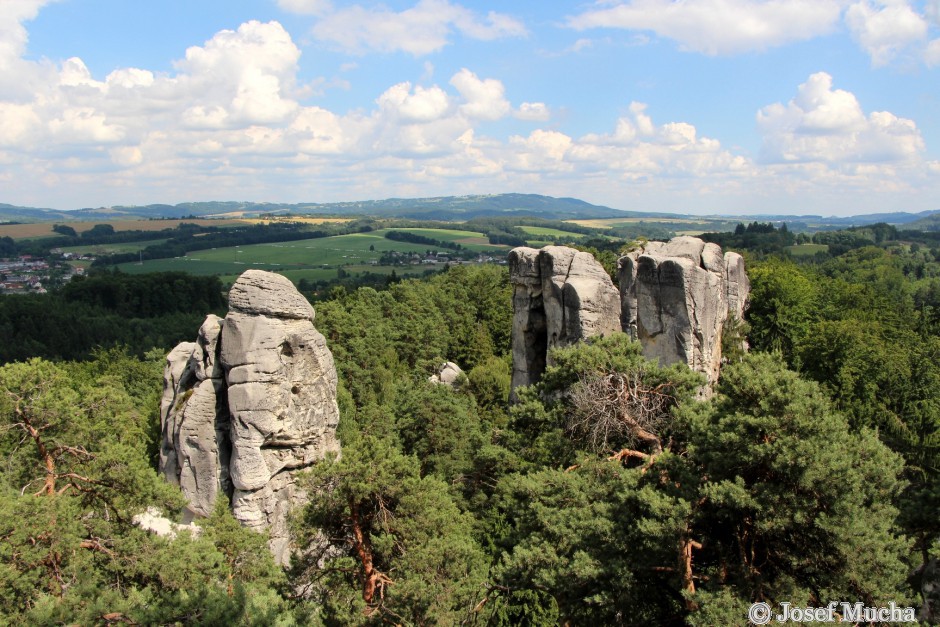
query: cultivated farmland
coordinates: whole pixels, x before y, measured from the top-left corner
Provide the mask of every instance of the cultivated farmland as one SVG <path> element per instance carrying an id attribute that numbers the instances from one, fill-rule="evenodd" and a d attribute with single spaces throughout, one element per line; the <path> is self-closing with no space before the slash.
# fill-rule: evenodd
<path id="1" fill-rule="evenodd" d="M 57 223 L 74 228 L 78 234 L 89 230 L 97 224 L 110 224 L 117 231 L 139 230 L 144 231 L 158 231 L 166 229 L 174 229 L 182 223 L 221 227 L 243 225 L 249 223 L 243 220 L 221 220 L 217 219 L 125 220 L 109 220 L 73 222 L 63 222 Z M 14 239 L 22 239 L 42 237 L 49 237 L 59 235 L 52 230 L 54 223 L 44 223 L 16 224 L 0 224 L 0 237 L 8 236 Z"/>
<path id="2" fill-rule="evenodd" d="M 391 273 L 392 266 L 373 265 L 385 252 L 424 253 L 432 246 L 391 240 L 384 237 L 385 230 L 371 232 L 285 242 L 250 245 L 195 251 L 184 257 L 154 260 L 146 260 L 142 263 L 126 263 L 118 266 L 123 272 L 134 273 L 169 271 L 182 271 L 202 275 L 220 274 L 224 277 L 237 275 L 249 267 L 280 272 L 297 282 L 301 278 L 312 280 L 335 278 L 339 266 L 350 272 L 365 271 Z M 456 242 L 468 250 L 501 254 L 508 251 L 510 247 L 468 242 L 476 238 L 486 241 L 481 233 L 446 229 L 396 229 L 439 240 Z M 427 265 L 409 266 L 395 268 L 398 274 L 422 272 L 428 269 Z M 442 249 L 438 251 L 447 254 L 454 251 Z"/>

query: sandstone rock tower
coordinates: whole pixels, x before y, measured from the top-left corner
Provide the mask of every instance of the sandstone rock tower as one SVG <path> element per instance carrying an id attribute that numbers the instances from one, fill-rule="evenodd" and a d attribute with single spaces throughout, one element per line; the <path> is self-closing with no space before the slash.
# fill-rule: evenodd
<path id="1" fill-rule="evenodd" d="M 296 486 L 296 473 L 340 448 L 335 433 L 339 417 L 336 396 L 337 377 L 332 357 L 321 334 L 313 326 L 314 310 L 286 278 L 272 273 L 249 269 L 233 285 L 229 294 L 229 312 L 224 320 L 210 314 L 200 329 L 196 343 L 180 343 L 167 357 L 161 413 L 162 441 L 160 468 L 170 482 L 178 484 L 188 500 L 187 518 L 210 515 L 220 491 L 231 498 L 233 514 L 245 527 L 270 530 L 272 551 L 279 562 L 286 563 L 290 553 L 287 512 L 307 499 Z"/>
<path id="2" fill-rule="evenodd" d="M 510 279 L 513 285 L 513 388 L 537 382 L 546 366 L 547 352 L 551 347 L 570 344 L 588 337 L 622 331 L 641 341 L 645 356 L 666 365 L 681 362 L 706 375 L 709 386 L 717 380 L 721 359 L 721 337 L 725 322 L 732 317 L 742 320 L 750 288 L 741 255 L 730 252 L 723 255 L 719 246 L 691 237 L 678 237 L 668 242 L 652 242 L 620 259 L 618 265 L 619 292 L 598 262 L 589 254 L 565 247 L 551 246 L 539 250 L 523 247 L 512 250 L 509 255 Z"/>
<path id="3" fill-rule="evenodd" d="M 591 254 L 560 246 L 548 246 L 540 250 L 524 247 L 515 248 L 509 253 L 510 280 L 513 286 L 513 300 L 514 314 L 512 334 L 513 362 L 512 387 L 531 384 L 538 380 L 545 369 L 548 349 L 558 346 L 565 346 L 595 335 L 606 335 L 620 330 L 620 297 L 617 289 L 603 268 Z"/>
<path id="4" fill-rule="evenodd" d="M 618 277 L 621 293 L 624 330 L 641 342 L 645 356 L 666 365 L 678 362 L 686 363 L 692 369 L 705 374 L 709 385 L 717 381 L 721 360 L 721 338 L 725 321 L 730 317 L 742 319 L 750 287 L 744 268 L 743 259 L 739 254 L 731 252 L 723 255 L 720 246 L 692 237 L 675 237 L 669 243 L 649 242 L 640 250 L 632 252 L 620 259 L 618 265 Z"/>

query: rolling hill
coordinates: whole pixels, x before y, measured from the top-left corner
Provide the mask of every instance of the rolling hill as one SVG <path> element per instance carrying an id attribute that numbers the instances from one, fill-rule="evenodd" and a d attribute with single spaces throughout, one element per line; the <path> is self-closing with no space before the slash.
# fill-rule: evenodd
<path id="1" fill-rule="evenodd" d="M 265 214 L 367 215 L 371 216 L 462 221 L 478 217 L 494 217 L 534 216 L 552 219 L 562 219 L 657 216 L 661 214 L 622 211 L 572 198 L 556 198 L 534 194 L 508 194 L 407 199 L 394 198 L 381 200 L 329 203 L 305 203 L 295 204 L 239 202 L 195 202 L 173 205 L 161 204 L 88 208 L 67 211 L 0 205 L 0 221 L 30 222 L 64 220 L 97 220 L 200 217 L 254 217 Z"/>

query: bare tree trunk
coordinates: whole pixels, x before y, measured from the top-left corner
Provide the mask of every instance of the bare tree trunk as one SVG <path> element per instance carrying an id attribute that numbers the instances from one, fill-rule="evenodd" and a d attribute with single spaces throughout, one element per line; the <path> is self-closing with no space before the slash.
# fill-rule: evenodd
<path id="1" fill-rule="evenodd" d="M 687 610 L 693 611 L 698 609 L 698 604 L 691 598 L 696 592 L 693 576 L 692 557 L 692 549 L 701 549 L 702 545 L 698 542 L 690 538 L 687 534 L 684 534 L 680 540 L 680 545 L 679 566 L 682 577 L 682 589 L 688 594 L 685 602 Z"/>
<path id="2" fill-rule="evenodd" d="M 35 441 L 41 460 L 42 458 L 46 473 L 43 488 L 35 494 L 41 494 L 50 495 L 55 494 L 56 479 L 55 464 L 55 459 L 51 452 L 47 448 L 38 431 L 24 414 L 18 411 L 22 420 L 22 425 L 29 435 Z"/>
<path id="3" fill-rule="evenodd" d="M 362 529 L 359 506 L 351 497 L 349 501 L 352 523 L 352 527 L 355 544 L 354 549 L 362 567 L 362 577 L 363 589 L 362 594 L 364 602 L 368 605 L 372 604 L 379 579 L 378 573 L 374 567 L 371 547 Z"/>

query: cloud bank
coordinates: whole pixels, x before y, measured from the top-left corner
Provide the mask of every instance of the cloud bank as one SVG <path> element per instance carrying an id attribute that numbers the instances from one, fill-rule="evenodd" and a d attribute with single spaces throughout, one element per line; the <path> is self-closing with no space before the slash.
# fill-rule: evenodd
<path id="1" fill-rule="evenodd" d="M 316 38 L 346 52 L 357 54 L 369 52 L 404 52 L 417 56 L 426 55 L 440 50 L 450 43 L 451 36 L 456 33 L 471 39 L 486 41 L 500 38 L 525 36 L 527 32 L 523 23 L 508 15 L 492 11 L 484 17 L 460 5 L 444 0 L 420 0 L 414 7 L 398 12 L 383 7 L 369 8 L 358 5 L 333 11 L 324 8 L 325 3 L 308 0 L 278 0 L 282 8 L 294 7 L 302 12 L 322 15 L 311 31 Z"/>
<path id="2" fill-rule="evenodd" d="M 365 108 L 339 112 L 304 103 L 310 88 L 298 79 L 301 51 L 280 23 L 250 21 L 187 49 L 168 74 L 140 68 L 119 68 L 102 78 L 94 77 L 79 57 L 59 63 L 26 61 L 21 57 L 26 36 L 19 28 L 43 3 L 4 4 L 3 30 L 16 36 L 0 58 L 7 71 L 0 93 L 0 181 L 6 202 L 59 207 L 217 199 L 274 200 L 289 202 L 522 191 L 580 197 L 618 207 L 671 210 L 758 208 L 799 198 L 828 203 L 824 189 L 857 190 L 867 202 L 879 202 L 879 194 L 920 194 L 935 189 L 940 164 L 924 161 L 925 143 L 915 123 L 886 111 L 867 111 L 853 94 L 834 86 L 835 78 L 821 72 L 808 77 L 787 103 L 770 103 L 755 114 L 762 147 L 756 156 L 728 147 L 684 120 L 655 121 L 655 112 L 641 102 L 624 103 L 622 115 L 581 136 L 568 133 L 554 116 L 552 103 L 525 101 L 513 103 L 503 81 L 463 68 L 439 83 L 398 82 L 387 87 Z M 507 122 L 530 130 L 497 133 Z"/>
<path id="3" fill-rule="evenodd" d="M 940 39 L 931 36 L 931 26 L 939 26 L 937 0 L 929 0 L 921 13 L 907 0 L 686 0 L 680 3 L 669 0 L 643 0 L 611 1 L 603 0 L 579 14 L 567 17 L 567 26 L 580 31 L 599 28 L 654 32 L 661 37 L 676 41 L 682 50 L 714 56 L 756 52 L 833 33 L 841 27 L 846 27 L 856 42 L 870 57 L 873 66 L 881 67 L 903 56 L 932 67 L 940 61 Z"/>

